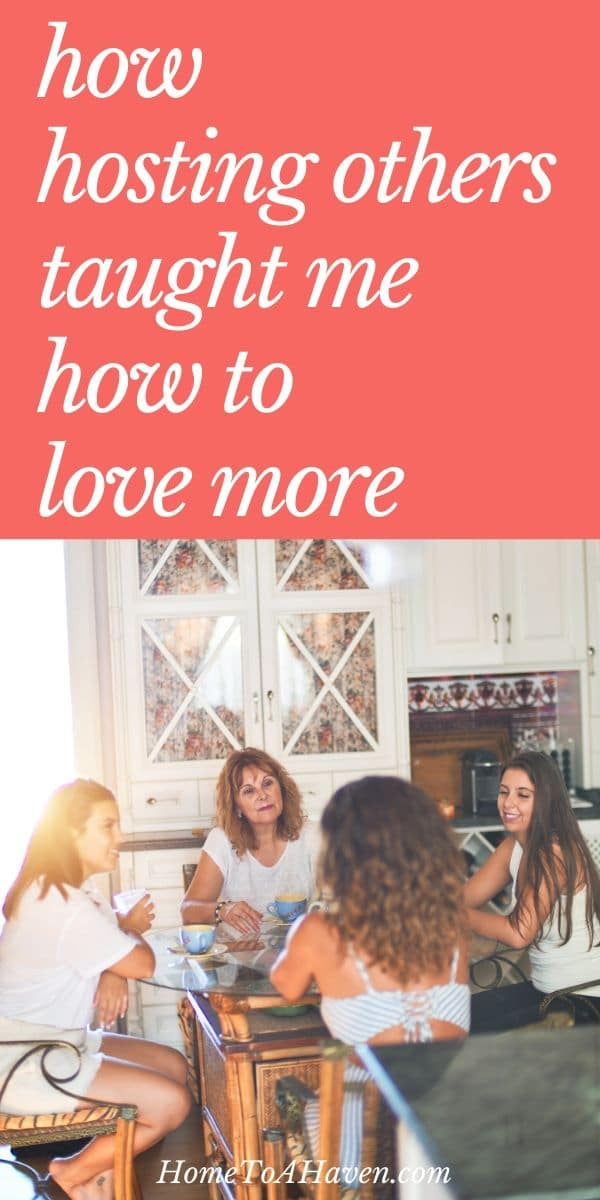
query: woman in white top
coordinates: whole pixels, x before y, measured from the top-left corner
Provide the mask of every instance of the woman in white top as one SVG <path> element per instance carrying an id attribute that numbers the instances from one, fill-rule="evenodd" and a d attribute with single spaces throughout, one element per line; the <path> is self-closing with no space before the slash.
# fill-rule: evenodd
<path id="1" fill-rule="evenodd" d="M 228 927 L 247 937 L 256 937 L 268 906 L 279 895 L 293 894 L 310 899 L 314 894 L 318 834 L 316 826 L 305 818 L 298 786 L 281 765 L 263 750 L 248 748 L 229 755 L 218 778 L 216 792 L 216 827 L 211 830 L 205 842 L 195 874 L 182 904 L 181 911 L 183 923 L 202 923 L 225 922 Z"/>
<path id="2" fill-rule="evenodd" d="M 478 872 L 466 883 L 464 891 L 471 928 L 477 933 L 516 949 L 529 947 L 531 982 L 482 992 L 472 997 L 472 1031 L 480 1033 L 536 1021 L 543 996 L 561 988 L 573 988 L 587 999 L 579 1008 L 579 1018 L 593 1017 L 592 1008 L 600 1014 L 600 878 L 570 805 L 568 793 L 557 765 L 550 755 L 530 750 L 515 756 L 502 771 L 497 808 L 508 836 Z M 477 910 L 513 881 L 514 906 L 508 916 Z M 596 980 L 595 987 L 583 986 Z"/>
<path id="3" fill-rule="evenodd" d="M 32 835 L 22 867 L 4 902 L 5 925 L 0 938 L 0 1108 L 7 1113 L 38 1113 L 73 1110 L 86 1104 L 82 1096 L 105 1102 L 134 1104 L 138 1110 L 134 1146 L 136 1155 L 179 1125 L 189 1111 L 190 1097 L 185 1087 L 186 1061 L 175 1051 L 154 1043 L 86 1028 L 96 1009 L 96 1019 L 109 1028 L 127 1009 L 127 980 L 151 977 L 154 967 L 154 953 L 134 927 L 148 928 L 148 916 L 142 909 L 119 922 L 107 902 L 85 884 L 91 875 L 116 868 L 121 839 L 118 810 L 113 794 L 97 782 L 79 779 L 58 789 L 50 799 Z M 102 1135 L 70 1158 L 51 1160 L 49 1172 L 71 1200 L 111 1200 L 113 1190 L 114 1137 Z M 22 1043 L 61 1039 L 76 1048 L 50 1051 L 45 1066 L 67 1092 L 58 1091 L 43 1077 L 39 1053 L 28 1057 L 9 1079 L 10 1070 L 30 1048 Z"/>

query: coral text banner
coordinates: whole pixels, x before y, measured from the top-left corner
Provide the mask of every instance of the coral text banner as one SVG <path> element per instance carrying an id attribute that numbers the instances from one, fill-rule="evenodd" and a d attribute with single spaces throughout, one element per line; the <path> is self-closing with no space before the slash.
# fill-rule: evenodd
<path id="1" fill-rule="evenodd" d="M 509 0 L 500 7 L 472 1 L 362 4 L 338 0 L 289 7 L 270 0 L 144 6 L 110 0 L 94 9 L 68 2 L 15 7 L 3 75 L 7 154 L 4 190 L 4 383 L 0 531 L 4 537 L 257 536 L 586 536 L 598 534 L 597 443 L 589 434 L 594 405 L 593 314 L 598 261 L 595 228 L 598 178 L 594 110 L 596 4 Z"/>

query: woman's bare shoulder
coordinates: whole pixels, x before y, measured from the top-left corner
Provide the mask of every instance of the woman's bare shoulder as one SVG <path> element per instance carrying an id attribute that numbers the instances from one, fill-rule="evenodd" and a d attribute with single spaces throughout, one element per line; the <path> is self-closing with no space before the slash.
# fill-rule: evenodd
<path id="1" fill-rule="evenodd" d="M 340 945 L 341 941 L 339 933 L 335 925 L 320 911 L 315 911 L 299 919 L 293 930 L 294 939 L 299 938 L 312 948 L 319 951 L 328 949 L 332 950 Z"/>
<path id="2" fill-rule="evenodd" d="M 547 864 L 550 868 L 554 867 L 561 889 L 567 887 L 567 864 L 564 850 L 557 837 L 553 837 L 546 860 Z M 587 875 L 585 862 L 583 857 L 577 849 L 574 858 L 576 873 L 575 890 L 578 890 L 585 885 Z"/>

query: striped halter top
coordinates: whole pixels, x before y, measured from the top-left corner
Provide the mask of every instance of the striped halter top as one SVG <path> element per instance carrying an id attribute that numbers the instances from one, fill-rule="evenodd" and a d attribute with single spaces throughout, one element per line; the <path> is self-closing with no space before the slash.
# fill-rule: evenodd
<path id="1" fill-rule="evenodd" d="M 350 945 L 350 953 L 365 987 L 365 991 L 351 997 L 339 998 L 324 996 L 321 1001 L 321 1014 L 332 1036 L 350 1045 L 368 1041 L 388 1029 L 397 1026 L 404 1027 L 406 1042 L 424 1042 L 432 1040 L 431 1020 L 450 1022 L 468 1033 L 470 1026 L 470 992 L 468 984 L 455 982 L 458 959 L 458 948 L 453 953 L 449 982 L 418 991 L 390 990 L 377 990 L 372 985 L 365 964 Z"/>

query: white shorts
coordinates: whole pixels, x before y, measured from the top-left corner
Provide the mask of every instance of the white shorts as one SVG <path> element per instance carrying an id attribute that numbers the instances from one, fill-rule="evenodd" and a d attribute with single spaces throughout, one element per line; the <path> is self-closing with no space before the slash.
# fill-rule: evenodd
<path id="1" fill-rule="evenodd" d="M 79 1052 L 62 1047 L 50 1050 L 45 1059 L 45 1068 L 67 1091 L 76 1093 L 76 1097 L 65 1095 L 45 1079 L 40 1066 L 41 1052 L 37 1051 L 20 1064 L 8 1085 L 0 1103 L 0 1111 L 17 1115 L 69 1112 L 81 1106 L 80 1096 L 85 1099 L 102 1062 L 100 1051 L 102 1031 L 85 1029 L 65 1030 L 0 1016 L 0 1089 L 12 1068 L 30 1048 L 22 1042 L 59 1040 L 71 1043 Z M 23 1040 L 17 1045 L 5 1044 L 19 1039 Z"/>

